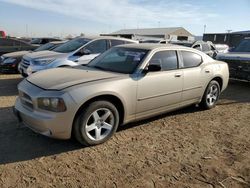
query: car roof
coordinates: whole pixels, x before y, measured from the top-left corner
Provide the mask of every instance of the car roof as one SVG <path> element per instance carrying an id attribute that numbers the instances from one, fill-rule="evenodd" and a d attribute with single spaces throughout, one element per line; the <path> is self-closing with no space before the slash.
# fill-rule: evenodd
<path id="1" fill-rule="evenodd" d="M 48 43 L 57 44 L 61 44 L 67 42 L 67 40 L 63 40 L 65 41 L 52 41 Z"/>
<path id="2" fill-rule="evenodd" d="M 130 39 L 119 37 L 105 36 L 84 36 L 80 37 L 76 37 L 79 38 L 84 38 L 92 40 L 101 39 L 107 39 L 120 40 L 134 42 L 138 42 L 138 41 Z"/>
<path id="3" fill-rule="evenodd" d="M 138 44 L 130 44 L 120 45 L 117 47 L 121 47 L 132 48 L 139 49 L 152 50 L 161 48 L 168 49 L 176 48 L 181 49 L 191 49 L 188 47 L 177 45 L 171 44 L 167 44 L 151 43 L 140 43 Z"/>

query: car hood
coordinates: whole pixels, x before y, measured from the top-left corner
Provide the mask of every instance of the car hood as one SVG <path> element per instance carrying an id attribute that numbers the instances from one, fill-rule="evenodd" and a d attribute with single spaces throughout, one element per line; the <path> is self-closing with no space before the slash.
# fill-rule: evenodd
<path id="1" fill-rule="evenodd" d="M 246 53 L 242 52 L 227 52 L 229 53 L 225 53 L 221 54 L 219 53 L 216 58 L 220 60 L 225 60 L 223 59 L 228 60 L 226 59 L 231 60 L 250 60 L 250 53 L 244 52 Z"/>
<path id="2" fill-rule="evenodd" d="M 31 51 L 17 51 L 19 52 L 15 52 L 3 54 L 3 57 L 6 58 L 14 58 L 24 56 L 24 55 L 29 53 Z"/>
<path id="3" fill-rule="evenodd" d="M 115 78 L 121 76 L 121 74 L 102 71 L 94 69 L 92 69 L 85 67 L 87 68 L 57 68 L 41 71 L 33 74 L 27 78 L 27 81 L 43 89 L 50 90 L 60 90 L 76 85 L 86 83 L 108 79 Z"/>
<path id="4" fill-rule="evenodd" d="M 59 57 L 67 56 L 67 54 L 55 52 L 53 51 L 37 51 L 39 52 L 35 52 L 25 55 L 25 59 L 55 59 Z"/>

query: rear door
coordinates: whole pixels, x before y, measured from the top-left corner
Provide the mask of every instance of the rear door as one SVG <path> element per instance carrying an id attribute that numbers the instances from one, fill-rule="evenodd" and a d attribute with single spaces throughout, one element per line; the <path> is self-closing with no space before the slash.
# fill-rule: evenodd
<path id="1" fill-rule="evenodd" d="M 183 88 L 182 101 L 185 103 L 191 103 L 195 101 L 199 101 L 203 93 L 205 85 L 203 84 L 206 83 L 210 79 L 212 75 L 212 71 L 210 67 L 206 66 L 203 62 L 202 56 L 196 53 L 190 51 L 186 51 L 182 50 L 183 51 L 179 51 L 179 52 L 181 59 L 181 64 L 183 72 L 183 78 L 184 76 L 183 83 Z"/>
<path id="2" fill-rule="evenodd" d="M 171 106 L 177 106 L 181 101 L 182 90 L 183 78 L 183 74 L 181 69 L 179 69 L 177 55 L 176 51 L 172 50 L 168 50 L 164 51 L 161 51 L 154 54 L 148 64 L 153 64 L 156 62 L 161 64 L 161 71 L 153 72 L 149 72 L 141 77 L 138 81 L 137 102 L 137 107 L 136 111 L 137 115 L 137 119 L 148 114 L 153 114 L 158 112 L 162 112 Z"/>

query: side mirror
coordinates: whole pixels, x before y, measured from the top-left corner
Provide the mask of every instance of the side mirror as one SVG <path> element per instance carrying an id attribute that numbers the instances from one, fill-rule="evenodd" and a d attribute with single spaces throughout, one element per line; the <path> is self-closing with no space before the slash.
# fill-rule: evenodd
<path id="1" fill-rule="evenodd" d="M 147 68 L 148 72 L 154 72 L 161 71 L 161 65 L 159 64 L 150 64 Z"/>
<path id="2" fill-rule="evenodd" d="M 148 63 L 150 64 L 146 67 L 145 71 L 148 72 L 154 72 L 161 71 L 161 61 L 159 60 L 152 60 Z"/>
<path id="3" fill-rule="evenodd" d="M 80 54 L 84 55 L 88 55 L 91 54 L 91 51 L 85 48 L 81 48 L 83 49 L 80 49 L 80 52 L 79 50 Z"/>

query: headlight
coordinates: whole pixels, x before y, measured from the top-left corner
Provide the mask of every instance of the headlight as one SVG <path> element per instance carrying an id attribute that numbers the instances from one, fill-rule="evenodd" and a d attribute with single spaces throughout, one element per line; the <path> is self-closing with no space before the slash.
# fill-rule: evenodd
<path id="1" fill-rule="evenodd" d="M 35 60 L 31 63 L 34 65 L 42 65 L 40 66 L 45 65 L 46 65 L 52 62 L 53 60 L 54 62 L 54 59 L 44 60 L 40 59 L 42 60 Z"/>
<path id="2" fill-rule="evenodd" d="M 5 58 L 4 56 L 0 56 L 0 62 L 3 62 Z"/>
<path id="3" fill-rule="evenodd" d="M 51 97 L 53 98 L 38 98 L 38 108 L 45 110 L 51 111 L 54 112 L 62 112 L 66 111 L 66 107 L 64 102 L 62 98 L 57 98 Z"/>
<path id="4" fill-rule="evenodd" d="M 17 60 L 13 58 L 7 58 L 2 62 L 8 64 L 9 63 L 13 63 Z"/>

